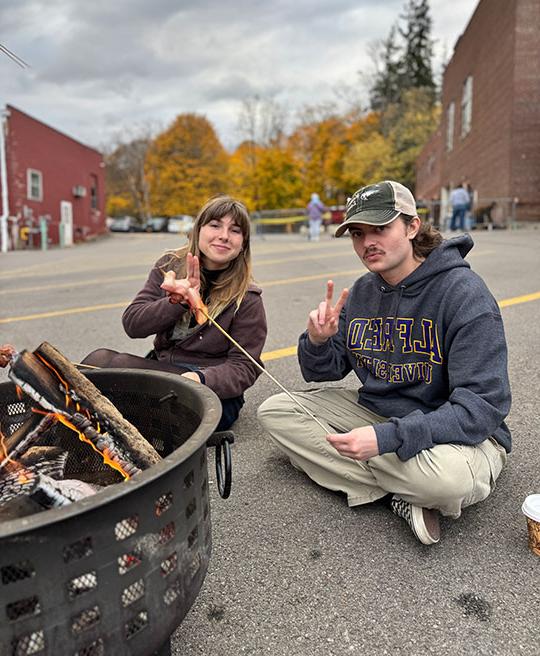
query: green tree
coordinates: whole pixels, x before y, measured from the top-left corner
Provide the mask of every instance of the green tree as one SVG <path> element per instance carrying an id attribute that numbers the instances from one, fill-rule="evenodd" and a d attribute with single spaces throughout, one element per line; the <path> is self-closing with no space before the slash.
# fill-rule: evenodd
<path id="1" fill-rule="evenodd" d="M 379 49 L 381 52 L 374 52 L 375 65 L 380 68 L 375 75 L 374 81 L 370 90 L 370 103 L 371 109 L 376 111 L 385 109 L 389 104 L 397 102 L 400 98 L 403 73 L 402 67 L 403 61 L 400 48 L 396 42 L 397 25 L 391 27 L 388 38 L 382 42 Z M 379 65 L 379 59 L 382 61 Z"/>
<path id="2" fill-rule="evenodd" d="M 404 14 L 399 17 L 404 25 L 399 22 L 391 27 L 388 37 L 374 51 L 373 58 L 377 68 L 370 89 L 370 105 L 373 110 L 385 111 L 389 105 L 400 103 L 403 91 L 414 88 L 427 89 L 426 99 L 432 106 L 436 100 L 436 85 L 433 72 L 433 40 L 431 36 L 432 22 L 428 0 L 408 0 Z"/>
<path id="3" fill-rule="evenodd" d="M 151 206 L 153 214 L 169 216 L 182 213 L 195 214 L 203 203 L 211 196 L 229 191 L 228 171 L 228 157 L 212 125 L 205 117 L 195 114 L 180 114 L 169 128 L 155 138 L 146 158 L 146 171 L 151 190 Z"/>
<path id="4" fill-rule="evenodd" d="M 433 52 L 433 41 L 431 37 L 432 22 L 428 0 L 409 0 L 403 17 L 406 22 L 405 27 L 399 30 L 405 44 L 402 62 L 402 78 L 401 85 L 402 89 L 421 88 L 428 90 L 431 103 L 435 102 L 435 83 L 432 66 Z"/>

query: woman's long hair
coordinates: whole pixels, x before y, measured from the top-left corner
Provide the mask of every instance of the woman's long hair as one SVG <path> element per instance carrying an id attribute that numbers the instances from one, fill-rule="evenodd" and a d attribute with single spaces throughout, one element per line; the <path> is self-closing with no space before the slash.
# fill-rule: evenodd
<path id="1" fill-rule="evenodd" d="M 170 261 L 161 262 L 161 270 L 165 272 L 170 269 L 174 270 L 179 278 L 186 278 L 186 256 L 188 252 L 198 257 L 201 264 L 201 296 L 204 296 L 207 285 L 202 268 L 204 264 L 199 247 L 199 236 L 201 227 L 213 220 L 222 218 L 228 215 L 232 218 L 233 222 L 240 227 L 243 237 L 242 249 L 238 256 L 228 264 L 213 283 L 208 305 L 209 316 L 216 318 L 225 308 L 233 302 L 239 307 L 247 291 L 252 278 L 252 270 L 250 240 L 250 223 L 249 214 L 245 206 L 240 202 L 229 196 L 222 195 L 210 199 L 202 208 L 197 216 L 187 245 L 179 249 L 167 253 Z"/>
<path id="2" fill-rule="evenodd" d="M 441 233 L 430 224 L 422 220 L 417 235 L 412 239 L 413 253 L 416 258 L 424 259 L 435 249 L 442 243 L 443 239 Z M 409 215 L 401 214 L 400 217 L 407 227 L 415 217 Z"/>

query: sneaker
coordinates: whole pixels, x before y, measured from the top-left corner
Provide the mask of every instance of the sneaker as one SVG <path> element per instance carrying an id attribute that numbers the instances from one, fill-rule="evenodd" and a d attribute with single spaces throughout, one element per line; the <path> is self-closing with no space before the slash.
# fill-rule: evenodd
<path id="1" fill-rule="evenodd" d="M 440 538 L 440 533 L 439 516 L 437 511 L 417 506 L 405 501 L 395 495 L 391 501 L 391 507 L 394 513 L 402 518 L 408 523 L 418 540 L 425 545 L 429 545 L 437 543 Z"/>

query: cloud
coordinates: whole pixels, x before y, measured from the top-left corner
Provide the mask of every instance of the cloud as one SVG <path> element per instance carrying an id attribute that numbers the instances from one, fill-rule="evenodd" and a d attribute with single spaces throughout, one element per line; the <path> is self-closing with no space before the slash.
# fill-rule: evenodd
<path id="1" fill-rule="evenodd" d="M 238 115 L 243 98 L 256 94 L 281 100 L 291 109 L 335 99 L 334 88 L 340 84 L 362 86 L 357 72 L 369 70 L 371 63 L 368 52 L 370 42 L 387 37 L 389 28 L 403 10 L 404 0 L 294 0 L 231 0 L 226 3 L 221 0 L 93 0 L 22 0 L 0 7 L 3 43 L 33 66 L 25 72 L 6 57 L 0 56 L 1 102 L 11 104 L 93 146 L 105 143 L 115 134 L 138 123 L 167 125 L 181 112 L 197 111 L 211 119 L 225 145 L 234 146 Z M 431 0 L 437 56 L 440 60 L 445 44 L 448 57 L 475 6 L 475 0 L 455 0 L 448 6 L 445 0 Z"/>

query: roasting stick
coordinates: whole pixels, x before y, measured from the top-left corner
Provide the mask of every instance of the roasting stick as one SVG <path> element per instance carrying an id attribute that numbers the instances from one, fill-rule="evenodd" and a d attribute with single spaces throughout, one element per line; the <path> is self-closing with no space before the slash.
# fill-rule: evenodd
<path id="1" fill-rule="evenodd" d="M 251 355 L 208 314 L 206 310 L 199 305 L 197 309 L 203 314 L 209 322 L 213 325 L 260 370 L 260 371 L 266 375 L 284 392 L 288 395 L 293 402 L 297 405 L 309 416 L 328 434 L 328 428 L 296 398 L 271 374 L 254 359 Z"/>

